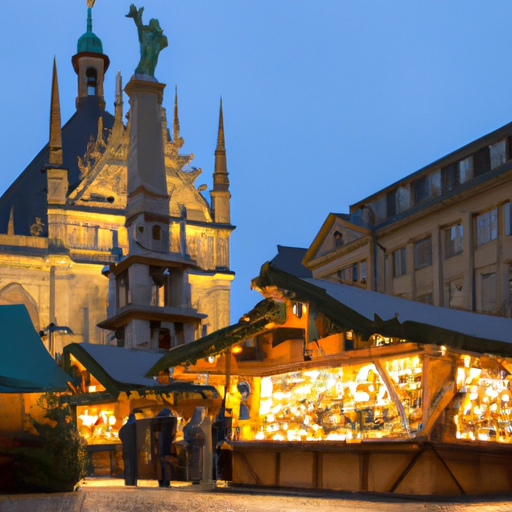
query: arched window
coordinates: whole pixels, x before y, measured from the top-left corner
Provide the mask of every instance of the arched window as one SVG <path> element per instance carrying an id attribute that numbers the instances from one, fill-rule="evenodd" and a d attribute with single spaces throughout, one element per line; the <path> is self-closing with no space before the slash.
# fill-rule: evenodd
<path id="1" fill-rule="evenodd" d="M 89 96 L 93 96 L 97 95 L 97 71 L 95 68 L 89 67 L 91 68 L 87 68 L 86 72 L 87 82 L 87 92 Z"/>

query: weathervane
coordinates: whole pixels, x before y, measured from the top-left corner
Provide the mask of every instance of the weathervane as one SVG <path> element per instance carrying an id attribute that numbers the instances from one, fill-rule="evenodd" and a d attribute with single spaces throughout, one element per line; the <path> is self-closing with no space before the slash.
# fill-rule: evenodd
<path id="1" fill-rule="evenodd" d="M 141 56 L 140 61 L 135 71 L 136 74 L 141 74 L 148 75 L 154 78 L 154 73 L 157 63 L 160 51 L 168 46 L 168 42 L 167 37 L 163 35 L 163 29 L 161 29 L 157 19 L 151 19 L 148 25 L 143 25 L 142 20 L 143 7 L 137 10 L 134 4 L 131 4 L 129 13 L 125 16 L 133 18 L 138 30 L 138 34 L 140 46 L 140 52 Z"/>

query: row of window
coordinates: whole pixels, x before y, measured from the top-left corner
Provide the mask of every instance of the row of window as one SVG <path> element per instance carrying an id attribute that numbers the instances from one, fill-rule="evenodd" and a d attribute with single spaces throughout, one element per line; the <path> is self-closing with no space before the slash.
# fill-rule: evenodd
<path id="1" fill-rule="evenodd" d="M 473 178 L 482 175 L 512 159 L 512 136 L 495 144 L 482 148 L 466 158 L 448 165 L 441 169 L 440 183 L 433 177 L 434 173 L 429 173 L 410 182 L 411 206 L 419 204 L 440 193 L 444 194 Z M 386 195 L 386 210 L 387 218 L 393 217 L 397 212 L 397 188 Z"/>
<path id="2" fill-rule="evenodd" d="M 498 234 L 498 207 L 496 207 L 475 216 L 475 224 L 476 246 L 479 247 L 497 238 Z M 449 258 L 455 255 L 460 254 L 463 250 L 463 224 L 457 223 L 444 230 L 445 254 L 445 258 Z M 429 236 L 414 243 L 414 269 L 418 270 L 432 264 L 432 246 L 431 237 Z M 393 262 L 394 276 L 398 277 L 407 273 L 405 246 L 393 252 Z M 503 206 L 505 225 L 505 235 L 508 236 L 512 234 L 512 224 L 510 202 L 506 202 Z"/>
<path id="3" fill-rule="evenodd" d="M 414 267 L 416 271 L 420 269 L 432 265 L 432 246 L 431 237 L 429 236 L 414 243 Z M 393 252 L 393 262 L 394 276 L 397 277 L 407 274 L 406 257 L 406 248 L 403 247 Z"/>

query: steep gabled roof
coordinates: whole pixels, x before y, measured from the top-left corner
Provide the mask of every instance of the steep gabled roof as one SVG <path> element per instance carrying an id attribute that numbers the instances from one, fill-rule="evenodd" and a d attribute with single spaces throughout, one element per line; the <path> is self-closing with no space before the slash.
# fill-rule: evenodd
<path id="1" fill-rule="evenodd" d="M 14 230 L 16 235 L 30 235 L 30 226 L 35 223 L 35 218 L 39 217 L 45 226 L 42 236 L 47 236 L 47 178 L 44 169 L 49 160 L 49 145 L 47 144 L 37 155 L 0 198 L 0 233 L 7 233 L 7 226 L 11 208 L 14 204 Z M 113 116 L 100 107 L 97 97 L 91 96 L 69 120 L 62 128 L 63 167 L 69 170 L 69 189 L 73 190 L 79 183 L 80 172 L 77 161 L 77 156 L 84 157 L 91 136 L 96 137 L 98 129 L 98 120 L 102 115 L 105 134 L 112 128 L 114 120 Z"/>

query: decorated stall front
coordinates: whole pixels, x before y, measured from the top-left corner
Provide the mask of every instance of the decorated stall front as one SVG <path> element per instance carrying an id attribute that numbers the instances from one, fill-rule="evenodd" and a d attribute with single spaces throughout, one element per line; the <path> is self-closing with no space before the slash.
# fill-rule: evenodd
<path id="1" fill-rule="evenodd" d="M 512 386 L 512 320 L 438 308 L 341 284 L 290 275 L 267 263 L 252 284 L 267 298 L 236 324 L 164 356 L 149 373 L 156 374 L 169 366 L 188 365 L 182 376 L 206 374 L 225 382 L 225 415 L 229 419 L 226 439 L 218 447 L 232 457 L 231 481 L 238 484 L 414 494 L 467 494 L 511 491 L 512 487 Z M 224 351 L 231 351 L 231 357 L 218 356 Z"/>
<path id="2" fill-rule="evenodd" d="M 215 388 L 207 385 L 199 385 L 170 378 L 169 373 L 156 379 L 143 376 L 148 369 L 161 358 L 163 354 L 141 350 L 129 350 L 124 348 L 85 343 L 64 346 L 63 357 L 66 370 L 73 377 L 69 379 L 74 392 L 68 399 L 75 408 L 77 425 L 80 435 L 86 439 L 92 464 L 93 475 L 122 477 L 124 470 L 121 441 L 119 432 L 132 413 L 137 420 L 152 419 L 165 407 L 178 417 L 177 432 L 174 441 L 179 446 L 183 443 L 183 428 L 192 417 L 197 407 L 203 407 L 210 417 L 215 417 L 220 409 L 221 401 Z M 157 439 L 152 439 L 154 433 L 148 431 L 148 441 L 140 441 L 141 451 L 141 460 L 138 466 L 139 478 L 153 479 L 158 473 L 159 461 L 151 454 Z M 187 478 L 185 469 L 175 477 Z"/>

